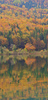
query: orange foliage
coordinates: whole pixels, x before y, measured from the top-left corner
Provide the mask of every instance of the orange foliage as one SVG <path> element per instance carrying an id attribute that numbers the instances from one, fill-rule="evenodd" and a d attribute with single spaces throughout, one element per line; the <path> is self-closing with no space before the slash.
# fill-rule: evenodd
<path id="1" fill-rule="evenodd" d="M 36 48 L 30 43 L 26 43 L 25 48 L 28 50 L 35 50 Z"/>
<path id="2" fill-rule="evenodd" d="M 34 64 L 33 63 L 37 60 L 34 58 L 29 58 L 25 60 L 25 63 L 28 65 Z"/>
<path id="3" fill-rule="evenodd" d="M 0 37 L 0 41 L 2 45 L 8 45 L 8 41 L 7 38 L 2 37 L 1 35 Z"/>

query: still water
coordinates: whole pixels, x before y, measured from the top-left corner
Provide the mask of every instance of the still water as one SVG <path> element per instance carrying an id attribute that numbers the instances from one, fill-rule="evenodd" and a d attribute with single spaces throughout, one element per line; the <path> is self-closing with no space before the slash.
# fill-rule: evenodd
<path id="1" fill-rule="evenodd" d="M 0 100 L 48 100 L 48 58 L 41 58 L 39 57 L 33 58 L 27 57 L 29 58 L 20 59 L 21 57 L 19 58 L 18 56 L 17 58 L 12 56 L 13 57 L 10 57 L 0 56 Z"/>

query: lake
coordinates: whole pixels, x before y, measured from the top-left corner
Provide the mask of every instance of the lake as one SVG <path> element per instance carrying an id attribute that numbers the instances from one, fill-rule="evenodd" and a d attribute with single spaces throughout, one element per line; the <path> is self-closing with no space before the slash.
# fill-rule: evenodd
<path id="1" fill-rule="evenodd" d="M 48 100 L 48 58 L 44 58 L 36 57 L 37 58 L 33 57 L 32 58 L 30 57 L 25 58 L 27 57 L 24 58 L 24 59 L 20 57 L 16 57 L 12 56 L 11 57 L 7 56 L 0 56 L 0 100 Z"/>

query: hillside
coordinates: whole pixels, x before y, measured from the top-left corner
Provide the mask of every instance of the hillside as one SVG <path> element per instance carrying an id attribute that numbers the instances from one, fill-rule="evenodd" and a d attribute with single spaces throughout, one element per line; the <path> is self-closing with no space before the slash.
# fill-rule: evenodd
<path id="1" fill-rule="evenodd" d="M 6 3 L 18 6 L 23 7 L 21 6 L 25 5 L 25 7 L 29 9 L 33 7 L 42 8 L 48 8 L 48 1 L 46 0 L 0 0 L 0 3 Z"/>
<path id="2" fill-rule="evenodd" d="M 47 0 L 46 1 L 45 3 L 45 0 L 44 0 L 44 4 L 42 0 L 40 3 L 40 0 L 38 0 L 38 2 L 34 0 L 34 5 L 35 3 L 38 4 L 38 3 L 41 4 L 43 3 L 44 5 L 44 9 L 40 8 L 41 6 L 39 7 L 35 5 L 35 7 L 32 7 L 30 4 L 31 4 L 33 3 L 30 3 L 29 4 L 30 6 L 30 9 L 28 9 L 25 7 L 27 6 L 28 8 L 27 4 L 27 0 L 23 2 L 23 0 L 18 0 L 18 3 L 17 2 L 17 0 L 0 0 L 0 46 L 7 46 L 5 47 L 10 48 L 11 44 L 14 44 L 16 47 L 16 49 L 21 48 L 26 48 L 28 50 L 36 50 L 47 49 L 48 47 L 48 13 L 47 4 Z M 46 2 L 46 6 L 45 8 L 45 4 Z M 14 3 L 16 1 L 15 5 Z M 24 6 L 20 7 L 22 5 Z M 30 1 L 28 0 L 28 2 Z M 31 1 L 33 2 L 33 0 Z M 27 5 L 25 6 L 26 5 L 24 5 L 25 4 Z"/>

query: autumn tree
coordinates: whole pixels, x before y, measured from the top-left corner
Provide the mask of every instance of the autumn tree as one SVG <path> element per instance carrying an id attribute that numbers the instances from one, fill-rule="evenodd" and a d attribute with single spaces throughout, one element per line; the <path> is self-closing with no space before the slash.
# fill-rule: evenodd
<path id="1" fill-rule="evenodd" d="M 36 49 L 39 50 L 44 48 L 45 46 L 45 44 L 43 40 L 39 40 L 41 39 L 39 37 L 36 42 Z"/>
<path id="2" fill-rule="evenodd" d="M 25 48 L 28 50 L 35 50 L 36 49 L 35 46 L 34 46 L 30 43 L 26 43 Z"/>

